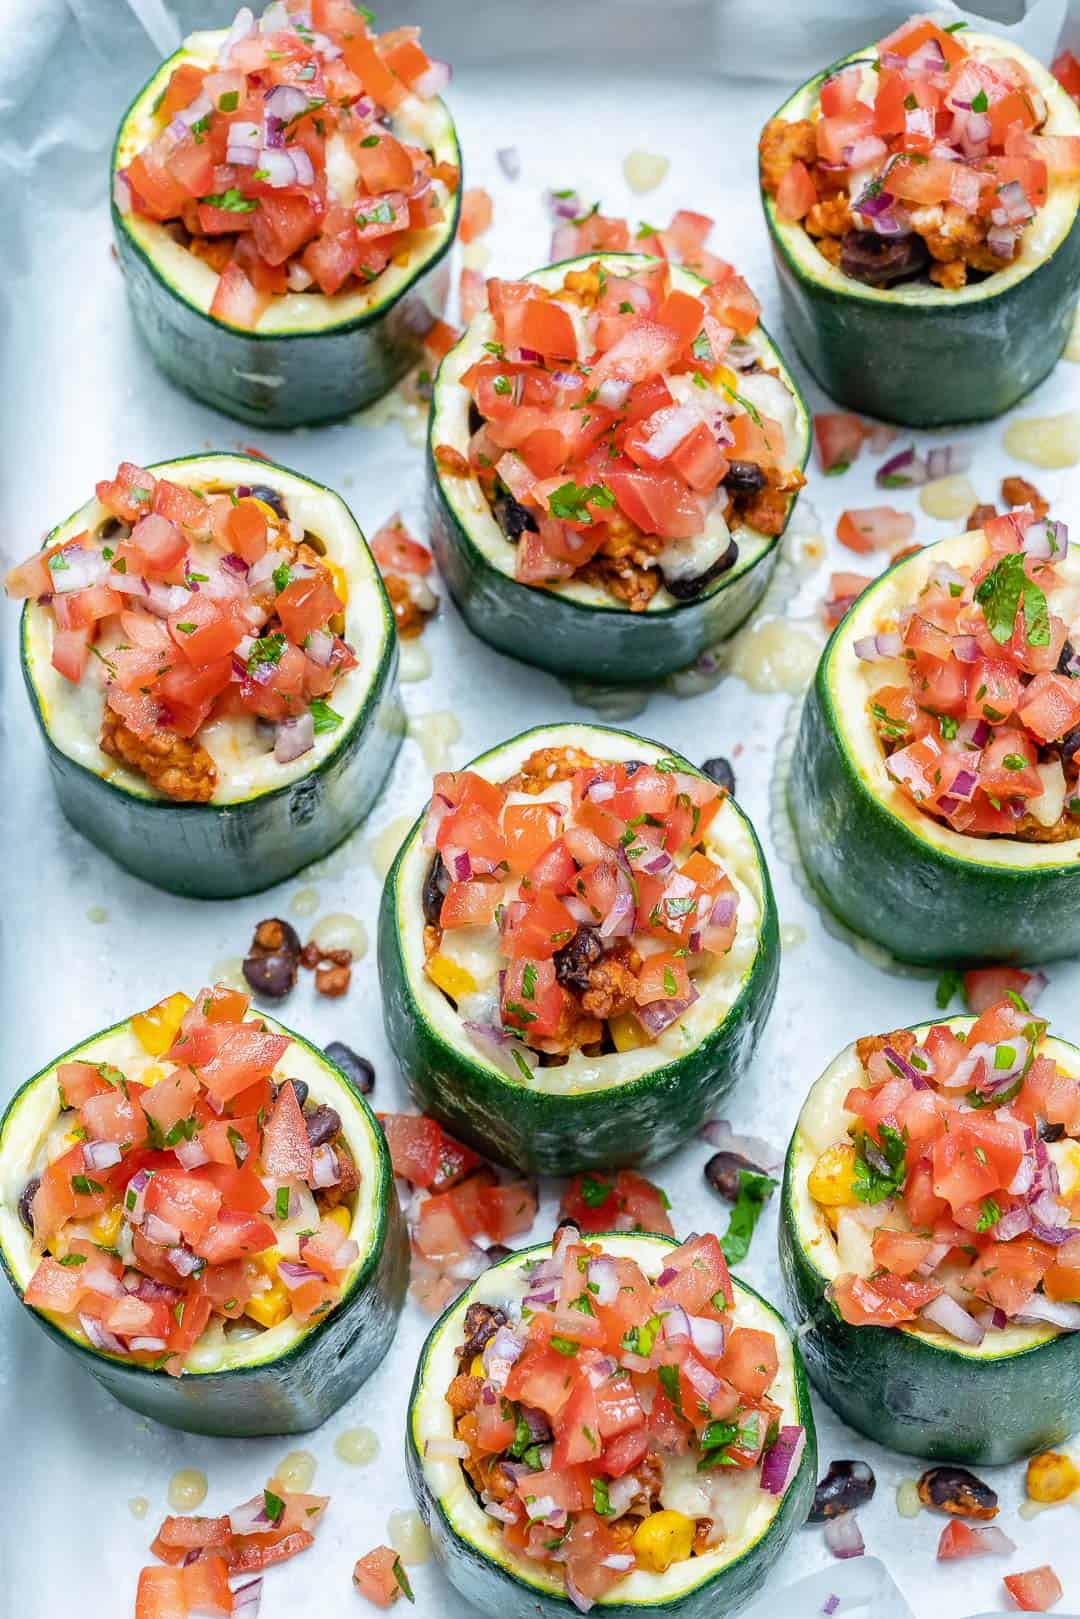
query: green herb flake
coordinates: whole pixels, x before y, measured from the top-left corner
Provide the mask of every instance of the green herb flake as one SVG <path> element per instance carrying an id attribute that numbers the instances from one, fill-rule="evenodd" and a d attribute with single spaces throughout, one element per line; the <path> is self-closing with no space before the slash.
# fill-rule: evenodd
<path id="1" fill-rule="evenodd" d="M 754 1231 L 765 1203 L 778 1183 L 772 1176 L 740 1169 L 737 1198 L 729 1219 L 727 1231 L 720 1241 L 720 1246 L 729 1265 L 741 1262 L 749 1251 Z"/>
<path id="2" fill-rule="evenodd" d="M 1025 636 L 1030 647 L 1047 646 L 1050 640 L 1049 615 L 1045 594 L 1025 574 L 1023 552 L 1011 552 L 1002 557 L 975 590 L 975 600 L 982 608 L 987 625 L 993 638 L 1001 645 L 1013 636 L 1018 609 L 1023 605 Z"/>
<path id="3" fill-rule="evenodd" d="M 550 1339 L 550 1345 L 558 1353 L 568 1358 L 577 1355 L 580 1346 L 577 1342 L 560 1335 L 553 1335 Z"/>
<path id="4" fill-rule="evenodd" d="M 343 723 L 343 716 L 331 707 L 325 700 L 316 698 L 310 702 L 309 707 L 314 723 L 314 730 L 316 735 L 335 730 Z"/>
<path id="5" fill-rule="evenodd" d="M 963 973 L 956 969 L 945 969 L 938 981 L 935 996 L 935 1003 L 938 1009 L 943 1010 L 948 1007 L 957 994 L 961 993 L 963 986 Z"/>
<path id="6" fill-rule="evenodd" d="M 102 1184 L 82 1174 L 76 1174 L 71 1177 L 71 1185 L 74 1192 L 80 1195 L 95 1195 L 103 1192 L 104 1188 Z"/>
<path id="7" fill-rule="evenodd" d="M 601 1516 L 611 1515 L 612 1509 L 610 1504 L 607 1480 L 595 1476 L 591 1482 L 594 1511 Z"/>
<path id="8" fill-rule="evenodd" d="M 275 1213 L 277 1218 L 283 1221 L 288 1219 L 290 1196 L 288 1186 L 282 1186 L 277 1189 L 275 1197 Z"/>
<path id="9" fill-rule="evenodd" d="M 235 187 L 230 187 L 222 193 L 203 196 L 200 200 L 205 205 L 228 212 L 245 213 L 255 211 L 258 205 L 257 200 L 247 198 Z"/>
<path id="10" fill-rule="evenodd" d="M 880 1145 L 864 1131 L 856 1144 L 855 1176 L 853 1188 L 856 1197 L 860 1202 L 875 1205 L 898 1193 L 904 1182 L 906 1170 L 907 1131 L 899 1132 L 883 1122 L 878 1126 Z"/>
<path id="11" fill-rule="evenodd" d="M 987 1231 L 997 1223 L 1001 1216 L 1001 1211 L 999 1205 L 993 1198 L 988 1197 L 983 1199 L 980 1205 L 980 1213 L 976 1223 L 976 1231 L 981 1233 Z"/>
<path id="12" fill-rule="evenodd" d="M 581 1179 L 579 1189 L 582 1199 L 590 1209 L 597 1209 L 609 1198 L 613 1191 L 613 1183 L 600 1180 L 592 1174 L 586 1172 Z"/>

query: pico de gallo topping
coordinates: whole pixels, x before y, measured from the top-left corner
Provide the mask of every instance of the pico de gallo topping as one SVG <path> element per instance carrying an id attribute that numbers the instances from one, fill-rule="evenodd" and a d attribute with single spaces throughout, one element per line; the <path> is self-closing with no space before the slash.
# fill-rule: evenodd
<path id="1" fill-rule="evenodd" d="M 626 1051 L 656 1040 L 685 1015 L 736 938 L 740 897 L 736 885 L 704 840 L 726 792 L 704 777 L 683 771 L 676 760 L 607 762 L 567 746 L 540 748 L 506 781 L 496 784 L 470 771 L 437 774 L 422 836 L 434 855 L 423 889 L 426 973 L 460 1013 L 473 1044 L 511 1077 L 528 1081 L 538 1067 L 565 1062 L 569 1054 Z M 459 930 L 466 930 L 468 966 L 457 958 Z"/>
<path id="2" fill-rule="evenodd" d="M 425 1115 L 379 1114 L 379 1122 L 387 1138 L 394 1175 L 409 1183 L 411 1195 L 404 1199 L 412 1249 L 410 1295 L 428 1314 L 437 1314 L 485 1269 L 509 1253 L 508 1240 L 530 1229 L 537 1212 L 536 1190 L 521 1182 L 509 1183 L 468 1147 L 451 1137 L 437 1121 Z"/>
<path id="3" fill-rule="evenodd" d="M 309 1099 L 307 1083 L 281 1075 L 292 1040 L 248 1016 L 248 996 L 219 984 L 191 999 L 178 992 L 130 1020 L 134 1049 L 124 1065 L 78 1060 L 59 1063 L 56 1074 L 58 1115 L 19 1199 L 19 1214 L 41 1257 L 24 1293 L 25 1304 L 76 1325 L 95 1349 L 180 1376 L 190 1353 L 213 1338 L 225 1345 L 287 1322 L 302 1330 L 321 1319 L 337 1302 L 343 1280 L 360 1252 L 350 1233 L 360 1174 L 335 1108 Z"/>
<path id="4" fill-rule="evenodd" d="M 215 758 L 212 723 L 229 719 L 254 750 L 269 753 L 284 767 L 314 749 L 316 736 L 337 730 L 344 718 L 330 702 L 341 676 L 358 662 L 344 638 L 347 585 L 341 570 L 323 555 L 324 541 L 290 516 L 288 496 L 264 483 L 196 490 L 124 461 L 114 477 L 95 486 L 101 513 L 88 529 L 32 555 L 7 575 L 8 596 L 35 599 L 54 619 L 51 665 L 70 685 L 97 690 L 103 702 L 99 747 L 112 759 L 145 777 L 159 793 L 184 802 L 208 802 L 218 794 L 233 750 L 221 741 Z"/>
<path id="5" fill-rule="evenodd" d="M 509 1549 L 565 1582 L 566 1595 L 584 1612 L 636 1570 L 659 1575 L 677 1563 L 716 1552 L 736 1529 L 738 1497 L 782 1496 L 798 1469 L 805 1443 L 804 1428 L 784 1422 L 784 1406 L 772 1397 L 780 1362 L 774 1333 L 739 1324 L 733 1286 L 716 1236 L 699 1235 L 664 1253 L 663 1268 L 652 1278 L 632 1258 L 610 1254 L 568 1225 L 559 1231 L 550 1258 L 526 1262 L 524 1296 L 498 1306 L 474 1301 L 466 1310 L 458 1370 L 445 1393 L 454 1418 L 453 1436 L 427 1439 L 428 1459 L 456 1458 Z"/>
<path id="6" fill-rule="evenodd" d="M 260 1493 L 220 1517 L 170 1515 L 164 1519 L 149 1549 L 159 1561 L 140 1570 L 133 1619 L 185 1619 L 189 1615 L 232 1615 L 255 1619 L 262 1593 L 262 1570 L 291 1559 L 310 1548 L 330 1498 L 287 1489 L 274 1477 Z"/>
<path id="7" fill-rule="evenodd" d="M 1080 660 L 1074 652 L 1070 624 L 1053 609 L 1058 605 L 1071 616 L 1071 592 L 1056 565 L 1067 556 L 1068 538 L 1065 524 L 1040 519 L 1025 508 L 986 521 L 981 553 L 970 565 L 934 564 L 916 600 L 853 645 L 859 659 L 888 668 L 888 678 L 869 695 L 869 713 L 884 754 L 888 776 L 915 805 L 962 834 L 1057 842 L 1080 835 L 1080 679 Z"/>
<path id="8" fill-rule="evenodd" d="M 234 326 L 253 329 L 274 299 L 287 294 L 335 295 L 369 288 L 391 263 L 406 262 L 430 228 L 442 220 L 459 183 L 458 169 L 406 137 L 417 121 L 401 118 L 446 88 L 450 68 L 426 56 L 414 26 L 377 34 L 367 25 L 371 15 L 347 0 L 273 0 L 257 24 L 249 7 L 240 9 L 212 65 L 185 60 L 173 72 L 154 111 L 155 135 L 117 175 L 113 194 L 120 209 L 164 224 L 179 244 L 219 274 L 209 314 Z"/>
<path id="9" fill-rule="evenodd" d="M 743 525 L 770 537 L 782 534 L 792 499 L 801 486 L 791 392 L 752 340 L 760 308 L 752 291 L 731 266 L 708 254 L 713 280 L 693 293 L 675 282 L 667 260 L 619 271 L 598 261 L 568 271 L 554 292 L 533 281 L 487 281 L 491 339 L 460 377 L 471 401 L 468 456 L 448 444 L 435 444 L 435 459 L 445 475 L 475 476 L 505 539 L 515 548 L 514 577 L 525 584 L 554 587 L 573 578 L 594 585 L 634 612 L 645 610 L 661 590 L 664 603 L 694 598 L 735 565 L 740 551 L 733 532 Z M 683 214 L 681 230 L 700 244 L 712 223 L 705 216 Z"/>
<path id="10" fill-rule="evenodd" d="M 1006 268 L 1020 253 L 1024 233 L 1045 203 L 1049 184 L 1080 175 L 1080 137 L 1045 134 L 1047 104 L 1017 58 L 982 41 L 967 43 L 963 30 L 943 28 L 923 15 L 907 20 L 865 56 L 825 78 L 810 117 L 791 121 L 776 117 L 765 126 L 759 146 L 761 181 L 782 222 L 801 223 L 825 258 L 846 276 L 875 288 L 926 276 L 944 289 L 957 289 Z"/>
<path id="11" fill-rule="evenodd" d="M 819 1155 L 808 1177 L 808 1191 L 835 1233 L 841 1269 L 829 1292 L 843 1319 L 853 1326 L 916 1324 L 974 1346 L 1009 1324 L 1047 1324 L 1065 1330 L 1080 1329 L 1080 1209 L 1073 1143 L 1080 1135 L 1080 1077 L 1065 1071 L 1045 1047 L 1047 1025 L 1013 992 L 986 1009 L 966 1030 L 955 1022 L 933 1026 L 924 1035 L 905 1029 L 858 1040 L 855 1050 L 863 1079 L 849 1090 L 842 1105 L 852 1121 Z"/>

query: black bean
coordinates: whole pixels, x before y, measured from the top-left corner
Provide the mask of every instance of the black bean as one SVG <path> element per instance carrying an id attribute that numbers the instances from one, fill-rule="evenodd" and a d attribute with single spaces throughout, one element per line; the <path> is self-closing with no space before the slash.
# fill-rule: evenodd
<path id="1" fill-rule="evenodd" d="M 558 1221 L 555 1227 L 554 1238 L 557 1238 L 558 1233 L 568 1228 L 580 1234 L 580 1228 L 577 1222 L 573 1218 L 565 1217 Z"/>
<path id="2" fill-rule="evenodd" d="M 263 998 L 276 1000 L 285 997 L 293 988 L 297 977 L 298 955 L 285 951 L 252 954 L 244 960 L 242 969 L 245 979 L 254 993 Z"/>
<path id="3" fill-rule="evenodd" d="M 698 575 L 665 580 L 666 587 L 672 596 L 679 600 L 691 599 L 700 594 L 715 580 L 734 566 L 738 558 L 738 546 L 735 540 L 731 538 L 727 550 L 711 566 Z"/>
<path id="4" fill-rule="evenodd" d="M 33 1233 L 33 1223 L 31 1213 L 31 1205 L 34 1197 L 41 1183 L 41 1176 L 34 1176 L 26 1183 L 18 1200 L 17 1209 L 19 1219 L 27 1230 Z"/>
<path id="5" fill-rule="evenodd" d="M 557 981 L 565 986 L 574 988 L 583 992 L 589 988 L 589 975 L 591 968 L 602 957 L 603 949 L 598 932 L 592 928 L 580 926 L 570 941 L 555 953 L 553 958 Z"/>
<path id="6" fill-rule="evenodd" d="M 1053 1124 L 1044 1122 L 1039 1125 L 1039 1136 L 1042 1141 L 1054 1143 L 1064 1138 L 1065 1132 L 1064 1124 L 1058 1123 Z"/>
<path id="7" fill-rule="evenodd" d="M 723 788 L 731 794 L 735 793 L 735 777 L 732 765 L 726 757 L 720 756 L 714 756 L 705 760 L 701 767 L 704 774 L 717 785 Z"/>
<path id="8" fill-rule="evenodd" d="M 727 1200 L 734 1203 L 738 1197 L 740 1172 L 745 1171 L 758 1175 L 767 1173 L 760 1166 L 738 1153 L 722 1149 L 712 1156 L 705 1165 L 704 1174 L 711 1187 Z"/>
<path id="9" fill-rule="evenodd" d="M 827 1473 L 818 1484 L 809 1516 L 809 1522 L 823 1522 L 864 1506 L 874 1495 L 876 1484 L 875 1475 L 868 1464 L 859 1460 L 838 1460 L 830 1463 Z"/>
<path id="10" fill-rule="evenodd" d="M 643 761 L 635 760 L 624 761 L 623 769 L 627 779 L 631 778 L 639 770 L 644 767 Z"/>
<path id="11" fill-rule="evenodd" d="M 474 401 L 470 400 L 469 409 L 469 429 L 470 437 L 479 431 L 484 424 L 484 419 Z"/>
<path id="12" fill-rule="evenodd" d="M 480 1354 L 501 1326 L 506 1325 L 507 1317 L 504 1311 L 497 1307 L 478 1302 L 469 1305 L 464 1320 L 465 1342 L 455 1351 L 461 1364 L 468 1364 L 476 1355 Z"/>
<path id="13" fill-rule="evenodd" d="M 532 512 L 508 493 L 497 494 L 492 503 L 492 509 L 496 520 L 505 537 L 512 543 L 517 543 L 525 532 L 538 532 L 538 524 Z"/>
<path id="14" fill-rule="evenodd" d="M 334 1139 L 341 1131 L 341 1118 L 335 1109 L 325 1104 L 321 1104 L 305 1115 L 304 1120 L 309 1143 L 313 1149 Z"/>
<path id="15" fill-rule="evenodd" d="M 351 1047 L 340 1041 L 332 1041 L 325 1048 L 325 1055 L 342 1070 L 360 1093 L 366 1095 L 373 1091 L 375 1084 L 375 1071 L 373 1065 L 365 1058 L 357 1054 Z"/>
<path id="16" fill-rule="evenodd" d="M 287 514 L 283 498 L 279 492 L 265 485 L 252 485 L 251 490 L 252 497 L 260 500 L 270 507 L 281 520 L 287 520 Z"/>
<path id="17" fill-rule="evenodd" d="M 1060 753 L 1061 759 L 1070 759 L 1080 751 L 1080 725 L 1066 732 L 1056 745 L 1056 750 Z"/>
<path id="18" fill-rule="evenodd" d="M 440 925 L 442 903 L 450 883 L 450 875 L 440 853 L 436 853 L 424 882 L 422 893 L 422 907 L 426 922 L 435 927 Z"/>
<path id="19" fill-rule="evenodd" d="M 1056 667 L 1056 672 L 1063 675 L 1071 675 L 1072 671 L 1068 667 L 1069 663 L 1075 656 L 1075 650 L 1068 636 L 1064 642 Z"/>
<path id="20" fill-rule="evenodd" d="M 750 461 L 734 460 L 729 462 L 728 471 L 723 481 L 728 492 L 733 495 L 743 494 L 752 495 L 759 493 L 766 485 L 767 479 L 763 470 L 757 463 Z"/>
<path id="21" fill-rule="evenodd" d="M 503 1244 L 494 1244 L 486 1250 L 487 1259 L 490 1265 L 494 1265 L 510 1257 L 516 1251 Z"/>
<path id="22" fill-rule="evenodd" d="M 275 1102 L 284 1084 L 292 1085 L 298 1105 L 302 1110 L 307 1100 L 309 1088 L 307 1082 L 296 1079 L 288 1079 L 273 1087 L 273 1095 Z"/>
<path id="23" fill-rule="evenodd" d="M 922 238 L 913 233 L 899 237 L 883 237 L 873 232 L 852 230 L 846 233 L 842 241 L 840 267 L 842 273 L 864 284 L 875 286 L 884 286 L 919 275 L 930 262 L 929 250 Z"/>
<path id="24" fill-rule="evenodd" d="M 942 1465 L 927 1469 L 918 1479 L 918 1494 L 923 1504 L 953 1515 L 983 1519 L 993 1518 L 998 1513 L 998 1498 L 997 1493 L 965 1467 Z"/>

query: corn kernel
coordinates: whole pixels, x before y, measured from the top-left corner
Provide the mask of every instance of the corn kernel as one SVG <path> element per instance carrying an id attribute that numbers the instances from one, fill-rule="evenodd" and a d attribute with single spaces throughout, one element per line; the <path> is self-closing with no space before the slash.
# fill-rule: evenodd
<path id="1" fill-rule="evenodd" d="M 153 1057 L 162 1056 L 174 1042 L 182 1020 L 192 1003 L 189 997 L 180 992 L 175 992 L 153 1006 L 131 1018 L 131 1030 L 145 1051 Z"/>
<path id="2" fill-rule="evenodd" d="M 635 1017 L 629 1012 L 619 1014 L 609 1020 L 609 1028 L 613 1042 L 618 1052 L 627 1051 L 639 1048 L 647 1043 L 643 1030 Z"/>
<path id="3" fill-rule="evenodd" d="M 481 1377 L 484 1375 L 483 1368 L 483 1360 L 482 1355 L 477 1354 L 472 1360 L 469 1371 L 470 1376 Z"/>
<path id="4" fill-rule="evenodd" d="M 352 1213 L 344 1204 L 340 1204 L 328 1213 L 327 1218 L 341 1229 L 346 1236 L 350 1233 L 352 1226 Z"/>
<path id="5" fill-rule="evenodd" d="M 94 1242 L 106 1247 L 112 1247 L 116 1244 L 123 1218 L 122 1206 L 118 1204 L 111 1209 L 99 1215 L 94 1221 L 91 1227 L 91 1237 Z"/>
<path id="6" fill-rule="evenodd" d="M 663 1573 L 675 1562 L 689 1558 L 692 1550 L 696 1526 L 693 1520 L 674 1510 L 664 1509 L 644 1519 L 633 1536 L 631 1543 L 638 1560 L 647 1569 L 655 1573 Z"/>
<path id="7" fill-rule="evenodd" d="M 348 604 L 349 594 L 348 581 L 343 569 L 335 563 L 324 557 L 321 561 L 322 565 L 330 575 L 335 593 L 344 607 Z"/>
<path id="8" fill-rule="evenodd" d="M 1080 1487 L 1080 1472 L 1070 1458 L 1062 1453 L 1048 1452 L 1033 1456 L 1026 1465 L 1026 1490 L 1030 1499 L 1043 1503 L 1055 1503 L 1065 1500 Z"/>
<path id="9" fill-rule="evenodd" d="M 257 1255 L 257 1263 L 271 1279 L 276 1280 L 278 1273 L 278 1266 L 283 1256 L 280 1250 L 276 1248 L 271 1248 Z"/>
<path id="10" fill-rule="evenodd" d="M 245 1306 L 244 1313 L 262 1326 L 268 1328 L 278 1325 L 288 1317 L 291 1307 L 288 1293 L 281 1281 L 276 1281 L 269 1290 L 250 1299 Z"/>
<path id="11" fill-rule="evenodd" d="M 280 517 L 268 503 L 256 496 L 248 496 L 247 498 L 263 515 L 272 530 L 276 528 L 280 522 Z"/>
<path id="12" fill-rule="evenodd" d="M 817 1160 L 808 1178 L 808 1190 L 816 1203 L 827 1206 L 840 1206 L 853 1205 L 856 1201 L 854 1189 L 854 1176 L 856 1156 L 854 1146 L 849 1143 L 835 1143 L 826 1149 Z"/>
<path id="13" fill-rule="evenodd" d="M 468 971 L 446 956 L 440 953 L 435 953 L 426 961 L 426 970 L 429 977 L 448 995 L 455 1000 L 476 992 L 477 986 L 475 979 Z"/>
<path id="14" fill-rule="evenodd" d="M 719 366 L 712 373 L 709 379 L 714 388 L 721 387 L 737 392 L 739 384 L 738 379 L 734 371 L 725 366 Z"/>

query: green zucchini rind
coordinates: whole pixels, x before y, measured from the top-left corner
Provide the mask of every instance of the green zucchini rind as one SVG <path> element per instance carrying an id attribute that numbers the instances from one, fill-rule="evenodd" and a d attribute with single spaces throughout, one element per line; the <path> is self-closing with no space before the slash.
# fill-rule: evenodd
<path id="1" fill-rule="evenodd" d="M 343 1282 L 339 1301 L 321 1321 L 300 1329 L 290 1320 L 251 1337 L 201 1342 L 186 1358 L 184 1374 L 176 1378 L 92 1348 L 79 1327 L 30 1309 L 36 1325 L 86 1369 L 122 1404 L 167 1425 L 191 1432 L 236 1437 L 303 1432 L 320 1425 L 351 1397 L 389 1351 L 403 1302 L 408 1272 L 408 1243 L 396 1196 L 385 1139 L 362 1095 L 323 1052 L 261 1012 L 267 1028 L 290 1035 L 292 1043 L 284 1063 L 290 1076 L 307 1081 L 313 1101 L 331 1104 L 341 1116 L 344 1135 L 362 1176 L 350 1234 L 360 1253 Z M 29 1234 L 18 1217 L 17 1205 L 33 1159 L 58 1115 L 56 1067 L 69 1059 L 120 1064 L 139 1047 L 126 1020 L 80 1042 L 22 1085 L 0 1120 L 0 1267 L 20 1299 L 36 1267 Z"/>
<path id="2" fill-rule="evenodd" d="M 253 332 L 231 326 L 208 315 L 217 280 L 215 271 L 174 241 L 162 224 L 111 205 L 114 236 L 135 322 L 155 361 L 171 381 L 202 402 L 246 422 L 282 429 L 332 420 L 364 408 L 387 393 L 421 358 L 423 336 L 445 306 L 450 280 L 446 260 L 456 235 L 461 193 L 460 181 L 443 220 L 424 232 L 403 265 L 390 265 L 369 288 L 331 295 L 294 293 L 275 299 Z M 114 177 L 154 135 L 153 108 L 175 68 L 186 62 L 213 66 L 225 33 L 208 31 L 193 33 L 140 90 L 119 125 L 110 171 Z M 454 122 L 442 101 L 409 98 L 393 119 L 393 131 L 433 151 L 436 159 L 462 167 Z"/>
<path id="3" fill-rule="evenodd" d="M 422 888 L 431 860 L 418 821 L 401 846 L 384 886 L 379 925 L 379 966 L 386 1031 L 417 1106 L 485 1154 L 528 1172 L 563 1175 L 590 1168 L 638 1165 L 661 1158 L 694 1134 L 731 1088 L 750 1059 L 773 1003 L 779 970 L 778 919 L 766 862 L 752 825 L 737 804 L 728 797 L 709 828 L 705 842 L 719 851 L 740 892 L 739 931 L 731 952 L 716 965 L 693 1008 L 651 1045 L 590 1059 L 576 1052 L 564 1066 L 537 1069 L 531 1085 L 493 1065 L 471 1042 L 456 1011 L 424 972 Z M 609 727 L 565 724 L 531 729 L 480 756 L 467 767 L 493 780 L 504 780 L 538 747 L 566 745 L 584 749 L 601 759 L 678 757 L 680 769 L 697 774 L 696 768 L 653 741 Z"/>
<path id="4" fill-rule="evenodd" d="M 925 282 L 879 290 L 851 280 L 825 259 L 801 224 L 778 220 L 774 199 L 761 192 L 787 325 L 800 357 L 830 396 L 845 407 L 916 428 L 992 418 L 1002 414 L 1044 379 L 1059 358 L 1070 333 L 1080 282 L 1080 180 L 1051 180 L 1047 203 L 1021 238 L 1021 253 L 1009 267 L 965 288 L 950 291 Z M 1018 59 L 1047 103 L 1046 134 L 1080 135 L 1080 113 L 1066 92 L 1040 63 L 1010 40 L 968 31 L 964 40 Z M 823 81 L 848 61 L 866 57 L 865 47 L 809 78 L 773 115 L 789 121 L 807 117 Z"/>
<path id="5" fill-rule="evenodd" d="M 827 1285 L 841 1273 L 834 1236 L 807 1188 L 807 1178 L 819 1153 L 838 1135 L 828 1124 L 844 1117 L 841 1102 L 861 1073 L 853 1045 L 842 1051 L 811 1089 L 787 1153 L 779 1220 L 779 1249 L 786 1294 L 812 1384 L 842 1419 L 867 1437 L 891 1449 L 926 1458 L 989 1465 L 1004 1463 L 1056 1446 L 1080 1426 L 1080 1337 L 1047 1325 L 1011 1325 L 999 1331 L 990 1330 L 979 1347 L 970 1347 L 931 1329 L 854 1327 L 844 1322 L 826 1295 Z M 1068 1071 L 1080 1075 L 1080 1049 L 1050 1037 L 1045 1052 Z M 971 1027 L 973 1017 L 935 1019 L 959 1031 Z M 914 1026 L 919 1041 L 932 1024 Z"/>
<path id="6" fill-rule="evenodd" d="M 336 686 L 332 704 L 344 723 L 316 738 L 315 750 L 233 792 L 223 779 L 211 803 L 180 803 L 159 795 L 144 778 L 103 754 L 97 744 L 100 714 L 51 667 L 52 615 L 32 600 L 23 608 L 20 659 L 29 698 L 45 744 L 54 786 L 68 821 L 127 870 L 155 885 L 188 897 L 225 898 L 255 892 L 277 883 L 335 847 L 369 812 L 393 763 L 405 729 L 397 686 L 397 639 L 391 610 L 380 576 L 354 517 L 338 495 L 317 482 L 269 462 L 242 455 L 208 454 L 158 464 L 149 470 L 192 488 L 268 484 L 287 497 L 347 580 L 346 634 L 360 661 Z M 94 498 L 46 536 L 46 545 L 70 538 L 108 515 Z"/>
<path id="7" fill-rule="evenodd" d="M 410 1397 L 406 1437 L 406 1463 L 413 1492 L 432 1537 L 435 1554 L 454 1587 L 477 1611 L 496 1619 L 566 1619 L 576 1611 L 561 1589 L 536 1566 L 506 1550 L 499 1525 L 485 1514 L 457 1461 L 434 1461 L 424 1456 L 425 1440 L 436 1435 L 452 1437 L 451 1414 L 443 1396 L 458 1365 L 453 1351 L 464 1341 L 463 1316 L 473 1301 L 500 1302 L 524 1291 L 517 1273 L 522 1261 L 550 1254 L 550 1244 L 522 1250 L 488 1270 L 447 1310 L 433 1328 L 422 1351 Z M 723 1542 L 712 1554 L 675 1564 L 662 1576 L 636 1570 L 595 1606 L 593 1612 L 617 1619 L 653 1614 L 690 1619 L 712 1619 L 735 1611 L 760 1589 L 763 1579 L 809 1511 L 816 1480 L 816 1435 L 800 1354 L 778 1313 L 747 1285 L 733 1277 L 739 1321 L 773 1332 L 777 1345 L 785 1409 L 783 1422 L 803 1426 L 807 1440 L 800 1466 L 781 1498 L 762 1497 L 741 1533 Z M 593 1237 L 608 1252 L 633 1258 L 651 1275 L 658 1273 L 673 1240 L 653 1235 L 611 1233 Z"/>
<path id="8" fill-rule="evenodd" d="M 630 684 L 666 675 L 693 662 L 703 650 L 730 636 L 758 605 L 778 560 L 781 536 L 767 536 L 741 525 L 732 531 L 739 547 L 738 563 L 695 599 L 678 603 L 662 588 L 644 613 L 632 613 L 594 585 L 572 579 L 547 590 L 514 580 L 515 549 L 500 530 L 477 480 L 447 473 L 435 463 L 434 447 L 445 444 L 465 456 L 470 436 L 468 394 L 458 381 L 495 334 L 491 315 L 485 311 L 476 316 L 455 348 L 445 356 L 435 380 L 428 441 L 428 509 L 432 546 L 453 598 L 474 633 L 501 652 L 561 675 Z M 794 459 L 799 468 L 805 465 L 810 443 L 810 416 L 797 383 L 766 330 L 759 324 L 751 336 L 768 368 L 776 371 L 791 393 L 797 440 Z M 559 287 L 568 271 L 600 263 L 616 274 L 657 262 L 639 254 L 590 254 L 536 271 L 523 278 L 548 288 Z M 705 285 L 700 277 L 673 265 L 672 285 L 693 293 Z M 792 495 L 788 505 L 788 519 L 798 496 Z"/>
<path id="9" fill-rule="evenodd" d="M 887 683 L 887 664 L 860 664 L 853 643 L 874 629 L 884 614 L 912 601 L 936 563 L 970 564 L 982 559 L 981 530 L 948 538 L 899 561 L 865 590 L 832 633 L 805 701 L 788 782 L 788 805 L 806 873 L 817 895 L 842 921 L 905 961 L 927 965 L 1044 961 L 1072 955 L 1080 949 L 1080 839 L 1052 844 L 960 834 L 920 810 L 891 780 L 865 703 L 872 688 Z M 1070 545 L 1068 557 L 1055 566 L 1068 578 L 1080 579 L 1080 549 Z"/>

